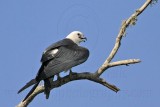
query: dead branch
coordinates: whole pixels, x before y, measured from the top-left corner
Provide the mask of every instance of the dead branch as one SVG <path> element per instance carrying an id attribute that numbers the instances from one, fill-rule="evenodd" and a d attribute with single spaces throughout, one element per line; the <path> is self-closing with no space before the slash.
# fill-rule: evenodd
<path id="1" fill-rule="evenodd" d="M 126 65 L 133 64 L 141 62 L 140 59 L 130 59 L 126 60 L 123 60 L 109 63 L 108 66 L 109 68 L 122 65 Z"/>
<path id="2" fill-rule="evenodd" d="M 137 17 L 147 8 L 149 4 L 150 4 L 155 0 L 146 0 L 146 2 L 137 10 L 126 20 L 124 21 L 123 22 L 117 37 L 116 40 L 115 44 L 111 52 L 106 60 L 98 70 L 94 73 L 87 72 L 79 73 L 75 73 L 71 75 L 67 75 L 67 76 L 61 78 L 61 80 L 57 80 L 53 81 L 52 88 L 52 89 L 57 88 L 63 85 L 72 81 L 79 80 L 89 80 L 100 84 L 112 90 L 113 91 L 118 92 L 120 89 L 113 85 L 108 83 L 108 82 L 104 80 L 106 79 L 100 78 L 101 73 L 102 74 L 109 68 L 122 65 L 126 65 L 138 63 L 141 61 L 138 59 L 120 60 L 122 61 L 111 62 L 114 57 L 116 54 L 119 48 L 120 48 L 121 42 L 122 37 L 125 35 L 126 29 L 127 29 L 129 25 L 134 25 L 137 20 Z M 33 101 L 34 98 L 39 94 L 43 92 L 44 92 L 44 86 L 38 86 L 34 92 L 24 101 L 19 103 L 17 106 L 18 107 L 27 107 L 28 104 Z"/>

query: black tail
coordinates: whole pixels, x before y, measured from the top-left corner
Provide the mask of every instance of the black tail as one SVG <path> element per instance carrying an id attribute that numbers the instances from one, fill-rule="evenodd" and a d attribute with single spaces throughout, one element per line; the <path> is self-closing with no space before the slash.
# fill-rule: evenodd
<path id="1" fill-rule="evenodd" d="M 43 71 L 44 68 L 44 65 L 42 64 L 38 72 L 36 78 L 31 80 L 31 81 L 28 82 L 25 86 L 22 87 L 18 92 L 19 93 L 26 89 L 26 88 L 30 87 L 31 85 L 34 85 L 33 88 L 29 92 L 26 97 L 25 97 L 23 101 L 26 100 L 33 92 L 35 90 L 39 83 L 40 83 L 41 80 L 39 78 L 40 73 Z M 35 84 L 35 85 L 34 84 Z"/>
<path id="2" fill-rule="evenodd" d="M 37 83 L 36 79 L 33 79 L 30 81 L 18 91 L 18 94 L 24 90 L 32 85 Z"/>
<path id="3" fill-rule="evenodd" d="M 23 100 L 24 101 L 32 94 L 38 85 L 40 81 L 36 83 L 27 95 Z"/>
<path id="4" fill-rule="evenodd" d="M 37 81 L 36 79 L 33 79 L 30 81 L 18 91 L 19 94 L 21 92 L 32 85 L 34 85 L 33 87 L 24 99 L 23 101 L 25 101 L 33 92 L 36 88 L 37 87 L 40 81 Z M 34 84 L 35 84 L 35 85 Z"/>

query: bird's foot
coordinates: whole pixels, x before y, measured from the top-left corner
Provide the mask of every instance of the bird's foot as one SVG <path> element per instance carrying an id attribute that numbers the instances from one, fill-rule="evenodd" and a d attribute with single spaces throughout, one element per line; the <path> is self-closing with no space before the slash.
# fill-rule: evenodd
<path id="1" fill-rule="evenodd" d="M 72 72 L 71 68 L 70 70 L 69 75 L 70 79 L 74 74 L 77 74 L 74 72 Z"/>

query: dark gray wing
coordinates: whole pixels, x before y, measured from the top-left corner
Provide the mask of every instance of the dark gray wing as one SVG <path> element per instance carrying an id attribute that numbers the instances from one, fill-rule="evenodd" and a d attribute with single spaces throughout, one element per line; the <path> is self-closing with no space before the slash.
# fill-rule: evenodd
<path id="1" fill-rule="evenodd" d="M 88 49 L 75 45 L 74 47 L 67 46 L 63 46 L 59 48 L 59 50 L 54 59 L 50 61 L 47 65 L 48 66 L 45 66 L 44 70 L 41 74 L 41 78 L 43 78 L 43 79 L 51 77 L 63 71 L 66 71 L 77 65 L 78 65 L 84 62 L 88 59 L 89 55 L 89 53 Z"/>
<path id="2" fill-rule="evenodd" d="M 73 45 L 74 44 L 73 41 L 72 41 L 69 39 L 64 39 L 59 41 L 55 43 L 54 43 L 47 48 L 45 50 L 42 55 L 41 62 L 43 63 L 52 59 L 56 56 L 52 54 L 52 51 L 55 49 L 57 49 L 62 46 Z"/>

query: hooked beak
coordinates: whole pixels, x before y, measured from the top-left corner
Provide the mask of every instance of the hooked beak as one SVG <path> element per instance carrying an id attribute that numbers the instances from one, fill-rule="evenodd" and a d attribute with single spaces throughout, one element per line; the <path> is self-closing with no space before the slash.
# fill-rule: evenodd
<path id="1" fill-rule="evenodd" d="M 88 40 L 86 39 L 88 38 L 84 37 L 80 39 L 84 40 L 82 41 L 84 42 Z"/>

